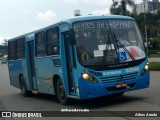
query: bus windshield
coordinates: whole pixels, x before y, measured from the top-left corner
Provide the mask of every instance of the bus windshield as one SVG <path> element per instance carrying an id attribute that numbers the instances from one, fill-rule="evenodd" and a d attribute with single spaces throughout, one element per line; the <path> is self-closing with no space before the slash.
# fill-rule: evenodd
<path id="1" fill-rule="evenodd" d="M 78 54 L 78 58 L 81 64 L 90 66 L 93 65 L 102 65 L 100 66 L 107 65 L 116 64 L 129 62 L 142 59 L 146 57 L 144 46 L 140 33 L 136 24 L 133 20 L 125 20 L 121 19 L 117 20 L 113 19 L 114 20 L 102 20 L 86 21 L 74 23 L 74 29 L 76 41 L 76 45 Z"/>

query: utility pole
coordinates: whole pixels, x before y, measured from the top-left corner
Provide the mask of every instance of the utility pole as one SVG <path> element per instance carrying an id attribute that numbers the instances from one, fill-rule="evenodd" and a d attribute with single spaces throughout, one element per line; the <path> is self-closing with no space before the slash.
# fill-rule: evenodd
<path id="1" fill-rule="evenodd" d="M 145 2 L 147 0 L 143 0 L 144 10 L 144 17 L 145 29 L 145 34 L 146 44 L 146 48 L 147 50 L 146 51 L 148 56 L 148 44 L 147 31 L 146 19 L 146 15 Z"/>

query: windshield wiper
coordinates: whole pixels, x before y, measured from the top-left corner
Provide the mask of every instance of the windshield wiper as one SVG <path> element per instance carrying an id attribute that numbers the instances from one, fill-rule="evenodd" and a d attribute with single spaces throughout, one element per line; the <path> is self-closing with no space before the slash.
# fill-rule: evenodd
<path id="1" fill-rule="evenodd" d="M 121 41 L 117 39 L 115 33 L 113 31 L 114 38 L 117 43 L 118 47 L 122 47 L 130 57 L 134 62 L 135 60 L 135 59 L 131 53 L 130 53 L 122 43 Z"/>
<path id="2" fill-rule="evenodd" d="M 110 37 L 109 32 L 108 34 L 108 30 L 107 32 L 108 40 L 110 41 L 106 42 L 107 47 L 106 45 L 106 51 L 104 53 L 104 57 L 102 61 L 103 62 L 106 64 L 108 64 L 108 61 L 107 62 L 106 59 L 108 60 L 108 57 L 107 58 L 108 54 L 111 54 L 107 52 L 109 52 L 114 53 L 114 49 L 113 51 L 114 48 L 111 47 L 113 47 L 111 43 L 112 43 Z M 115 64 L 120 62 L 119 61 L 117 58 L 114 62 Z M 116 56 L 117 55 L 117 51 L 115 51 L 116 52 Z M 112 57 L 113 58 L 114 58 L 113 54 Z M 117 56 L 115 57 L 119 58 Z M 114 43 L 114 45 L 115 45 L 115 44 Z M 116 46 L 115 47 L 116 49 Z"/>

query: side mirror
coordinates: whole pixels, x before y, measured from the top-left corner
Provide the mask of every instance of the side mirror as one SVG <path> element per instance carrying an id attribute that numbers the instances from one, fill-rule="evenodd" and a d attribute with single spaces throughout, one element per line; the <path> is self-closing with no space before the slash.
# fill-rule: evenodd
<path id="1" fill-rule="evenodd" d="M 65 39 L 68 40 L 69 43 L 71 44 L 75 44 L 75 39 L 73 30 L 71 30 L 65 33 Z"/>

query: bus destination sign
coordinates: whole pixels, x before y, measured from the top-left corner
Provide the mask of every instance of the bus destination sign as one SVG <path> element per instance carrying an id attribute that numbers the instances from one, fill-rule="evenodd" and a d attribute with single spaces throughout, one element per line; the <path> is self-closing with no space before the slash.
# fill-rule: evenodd
<path id="1" fill-rule="evenodd" d="M 96 21 L 88 21 L 77 23 L 75 24 L 75 28 L 82 29 L 106 29 L 110 27 L 111 28 L 115 28 L 113 29 L 120 28 L 124 28 L 122 29 L 127 28 L 132 28 L 133 26 L 133 22 L 130 20 L 109 20 L 111 21 L 103 20 L 100 20 Z"/>

